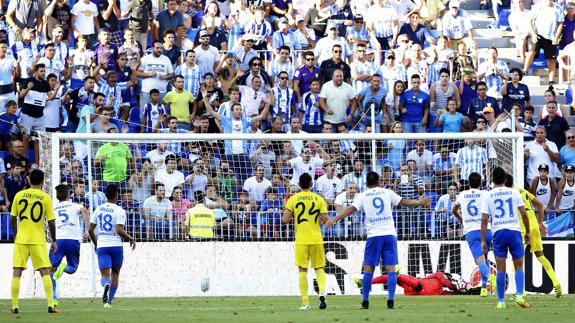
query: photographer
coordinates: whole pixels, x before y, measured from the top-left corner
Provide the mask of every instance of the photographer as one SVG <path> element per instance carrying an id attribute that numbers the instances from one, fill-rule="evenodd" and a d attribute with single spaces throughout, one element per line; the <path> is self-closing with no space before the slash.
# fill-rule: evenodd
<path id="1" fill-rule="evenodd" d="M 201 158 L 199 158 L 194 161 L 193 168 L 193 172 L 185 178 L 185 185 L 192 187 L 187 192 L 194 192 L 198 191 L 205 192 L 206 187 L 208 183 L 208 179 L 207 175 L 209 174 L 208 169 L 205 165 L 205 161 Z"/>

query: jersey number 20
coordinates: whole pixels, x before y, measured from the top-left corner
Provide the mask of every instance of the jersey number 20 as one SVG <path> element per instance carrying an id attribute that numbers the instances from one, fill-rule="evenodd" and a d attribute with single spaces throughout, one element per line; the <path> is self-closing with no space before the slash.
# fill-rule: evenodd
<path id="1" fill-rule="evenodd" d="M 308 222 L 308 219 L 304 218 L 303 216 L 306 212 L 306 208 L 305 203 L 301 202 L 299 202 L 295 205 L 295 209 L 300 208 L 300 211 L 297 216 L 297 224 L 300 224 L 304 222 Z M 315 208 L 315 202 L 312 202 L 311 205 L 310 209 L 308 212 L 310 216 L 314 216 L 314 222 L 317 223 L 320 212 L 320 210 Z"/>
<path id="2" fill-rule="evenodd" d="M 35 201 L 32 205 L 28 214 L 29 214 L 31 220 L 36 223 L 40 221 L 44 212 L 42 203 L 38 201 Z M 27 200 L 21 199 L 18 204 L 21 206 L 23 205 L 23 206 L 19 214 L 20 221 L 27 220 L 28 216 L 24 215 L 28 208 L 29 203 Z M 37 210 L 37 206 L 39 208 L 39 212 L 34 212 Z M 39 214 L 36 217 L 35 214 Z"/>

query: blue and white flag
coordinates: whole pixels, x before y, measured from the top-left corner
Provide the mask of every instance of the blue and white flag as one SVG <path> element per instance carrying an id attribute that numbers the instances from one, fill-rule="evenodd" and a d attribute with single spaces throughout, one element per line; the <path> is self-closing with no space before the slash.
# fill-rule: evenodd
<path id="1" fill-rule="evenodd" d="M 560 216 L 548 221 L 544 222 L 548 230 L 548 234 L 547 237 L 569 237 L 574 238 L 574 228 L 575 224 L 571 212 L 565 212 Z"/>

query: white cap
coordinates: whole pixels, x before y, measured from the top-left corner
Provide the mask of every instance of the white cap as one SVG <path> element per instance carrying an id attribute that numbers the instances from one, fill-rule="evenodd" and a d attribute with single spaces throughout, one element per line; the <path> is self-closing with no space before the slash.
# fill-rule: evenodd
<path id="1" fill-rule="evenodd" d="M 304 16 L 302 15 L 296 15 L 296 22 L 302 21 L 305 20 Z"/>
<path id="2" fill-rule="evenodd" d="M 451 0 L 449 3 L 449 8 L 453 8 L 455 7 L 459 8 L 460 6 L 460 2 L 457 0 Z"/>

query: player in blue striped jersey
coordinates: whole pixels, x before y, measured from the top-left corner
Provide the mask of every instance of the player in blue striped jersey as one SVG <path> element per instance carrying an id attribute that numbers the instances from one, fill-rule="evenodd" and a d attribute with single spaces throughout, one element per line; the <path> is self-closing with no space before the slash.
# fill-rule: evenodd
<path id="1" fill-rule="evenodd" d="M 487 230 L 490 219 L 493 232 L 493 252 L 495 256 L 497 271 L 497 277 L 496 275 L 498 303 L 496 308 L 501 309 L 505 309 L 505 301 L 506 259 L 509 250 L 513 260 L 515 271 L 516 296 L 515 300 L 518 305 L 524 308 L 530 307 L 523 297 L 524 283 L 525 277 L 523 267 L 525 251 L 521 235 L 521 227 L 517 212 L 518 209 L 526 230 L 524 237 L 525 244 L 530 244 L 530 231 L 529 222 L 524 203 L 519 191 L 511 188 L 505 187 L 506 175 L 505 171 L 500 167 L 496 167 L 492 174 L 492 180 L 494 187 L 489 193 L 488 198 L 483 199 L 481 209 L 482 216 L 481 229 L 481 243 L 483 251 L 486 254 L 489 248 L 487 242 Z"/>
<path id="2" fill-rule="evenodd" d="M 90 223 L 89 234 L 96 248 L 101 276 L 101 283 L 104 288 L 102 299 L 105 307 L 111 307 L 119 282 L 119 276 L 123 261 L 123 239 L 128 240 L 132 251 L 136 246 L 135 240 L 125 232 L 124 228 L 126 221 L 126 211 L 116 204 L 118 197 L 118 186 L 112 183 L 106 187 L 106 195 L 108 202 L 103 204 L 97 208 L 91 216 Z M 98 226 L 98 232 L 96 236 L 95 230 Z"/>
<path id="3" fill-rule="evenodd" d="M 491 279 L 492 287 L 494 289 L 495 282 L 490 274 L 489 267 L 486 260 L 488 255 L 481 248 L 481 223 L 480 210 L 483 200 L 489 198 L 489 194 L 485 191 L 480 190 L 481 184 L 481 174 L 474 172 L 469 175 L 468 182 L 471 189 L 463 191 L 459 194 L 453 207 L 453 213 L 463 225 L 463 233 L 473 256 L 481 274 L 482 282 L 480 296 L 487 297 L 488 293 L 486 288 L 488 279 Z M 489 250 L 491 249 L 492 233 L 489 224 L 486 233 L 486 242 Z"/>
<path id="4" fill-rule="evenodd" d="M 305 132 L 310 133 L 321 133 L 323 124 L 323 111 L 320 106 L 319 101 L 320 101 L 319 94 L 320 86 L 321 88 L 320 80 L 316 78 L 311 80 L 310 91 L 303 94 L 301 104 L 299 108 L 301 121 L 302 121 L 302 128 Z"/>
<path id="5" fill-rule="evenodd" d="M 185 56 L 185 63 L 178 66 L 175 71 L 175 75 L 182 75 L 184 78 L 184 89 L 189 92 L 193 94 L 194 98 L 198 98 L 201 81 L 203 77 L 203 73 L 200 68 L 200 66 L 196 64 L 196 53 L 192 50 L 187 50 Z"/>

